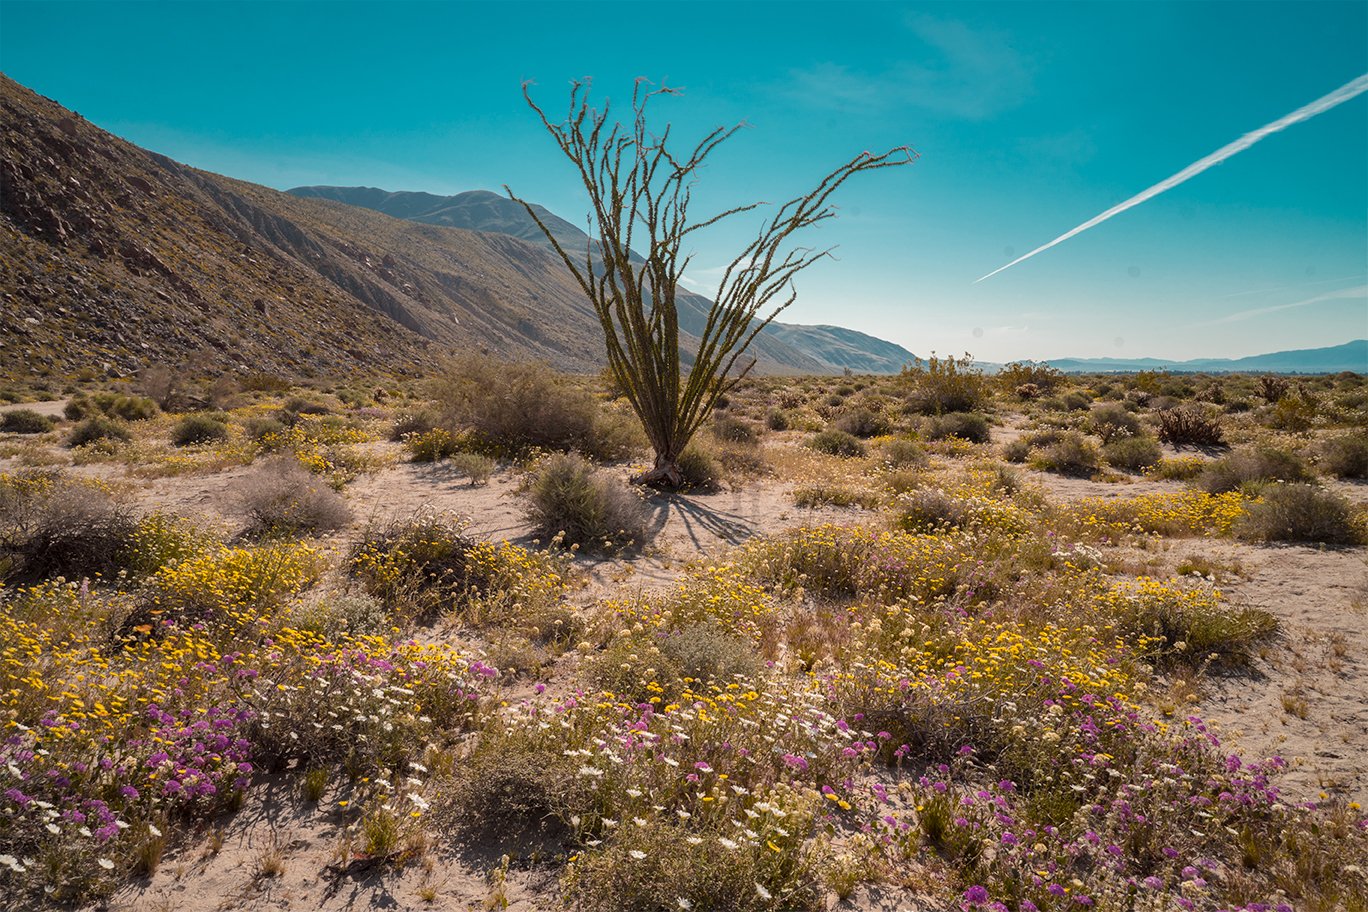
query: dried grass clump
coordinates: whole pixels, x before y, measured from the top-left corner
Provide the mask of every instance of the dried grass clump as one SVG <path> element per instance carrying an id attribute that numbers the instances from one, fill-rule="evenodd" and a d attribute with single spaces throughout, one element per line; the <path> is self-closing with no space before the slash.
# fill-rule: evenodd
<path id="1" fill-rule="evenodd" d="M 590 462 L 575 454 L 556 454 L 545 459 L 537 466 L 528 487 L 528 518 L 538 533 L 548 537 L 560 535 L 565 543 L 590 551 L 608 552 L 642 546 L 646 540 L 648 532 L 646 507 L 640 497 L 622 481 L 596 469 Z"/>
<path id="2" fill-rule="evenodd" d="M 268 459 L 242 480 L 238 497 L 240 509 L 248 519 L 247 534 L 257 536 L 328 532 L 345 527 L 351 520 L 351 511 L 343 497 L 331 488 L 322 478 L 309 472 L 294 458 L 282 455 Z"/>
<path id="3" fill-rule="evenodd" d="M 1064 475 L 1084 477 L 1090 476 L 1101 469 L 1103 461 L 1102 453 L 1094 443 L 1079 432 L 1070 431 L 1062 433 L 1056 441 L 1035 451 L 1031 459 L 1032 466 L 1038 469 Z"/>

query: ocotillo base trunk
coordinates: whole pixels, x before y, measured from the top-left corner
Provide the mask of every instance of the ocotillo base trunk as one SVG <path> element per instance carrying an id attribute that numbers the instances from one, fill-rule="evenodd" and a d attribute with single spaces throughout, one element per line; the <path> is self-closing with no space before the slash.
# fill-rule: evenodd
<path id="1" fill-rule="evenodd" d="M 668 457 L 657 454 L 654 467 L 633 477 L 632 482 L 664 490 L 678 490 L 684 486 L 685 480 L 677 462 L 677 457 Z"/>

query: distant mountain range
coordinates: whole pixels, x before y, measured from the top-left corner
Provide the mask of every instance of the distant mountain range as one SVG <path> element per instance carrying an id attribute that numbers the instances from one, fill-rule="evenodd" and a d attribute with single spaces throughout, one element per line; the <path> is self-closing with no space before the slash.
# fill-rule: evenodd
<path id="1" fill-rule="evenodd" d="M 411 191 L 391 192 L 375 188 L 357 187 L 312 186 L 295 188 L 286 192 L 300 197 L 324 199 L 369 209 L 411 221 L 509 235 L 552 250 L 551 243 L 518 202 L 488 191 L 478 190 L 447 196 Z M 895 373 L 916 357 L 903 347 L 854 330 L 824 325 L 812 326 L 774 322 L 767 327 L 752 345 L 753 354 L 789 372 L 834 373 L 848 369 L 856 373 Z M 588 233 L 539 205 L 532 205 L 538 216 L 567 251 L 583 251 L 591 243 Z M 679 288 L 676 300 L 682 330 L 696 335 L 703 330 L 712 303 L 708 298 Z"/>
<path id="2" fill-rule="evenodd" d="M 1323 348 L 1283 351 L 1234 359 L 1197 359 L 1181 361 L 1149 358 L 1129 359 L 1105 358 L 1068 358 L 1051 360 L 1046 362 L 1062 371 L 1084 373 L 1107 372 L 1129 373 L 1145 370 L 1167 370 L 1171 372 L 1216 373 L 1254 372 L 1261 373 L 1334 373 L 1349 371 L 1360 373 L 1368 372 L 1368 340 L 1360 339 L 1340 345 Z"/>

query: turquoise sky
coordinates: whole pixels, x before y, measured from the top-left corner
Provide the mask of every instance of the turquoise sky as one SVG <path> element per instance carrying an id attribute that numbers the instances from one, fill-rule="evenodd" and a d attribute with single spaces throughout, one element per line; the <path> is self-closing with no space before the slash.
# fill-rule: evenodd
<path id="1" fill-rule="evenodd" d="M 842 217 L 808 236 L 811 244 L 838 245 L 837 257 L 802 276 L 788 322 L 844 324 L 900 343 L 918 353 L 967 351 L 987 360 L 1072 356 L 1232 356 L 1341 343 L 1368 333 L 1368 93 L 1269 138 L 1156 198 L 979 284 L 973 281 L 1235 140 L 1368 72 L 1368 3 L 706 3 L 37 3 L 0 1 L 0 70 L 127 139 L 198 167 L 280 188 L 306 184 L 363 185 L 446 193 L 505 185 L 579 223 L 584 211 L 573 177 L 520 99 L 521 80 L 536 80 L 535 96 L 558 111 L 572 77 L 592 76 L 598 93 L 626 101 L 635 76 L 665 79 L 687 91 L 656 109 L 683 136 L 745 119 L 751 126 L 718 152 L 695 194 L 699 213 L 745 201 L 786 199 L 856 152 L 906 143 L 922 154 L 912 167 L 861 176 L 841 193 Z M 693 282 L 704 288 L 748 226 L 698 236 Z"/>

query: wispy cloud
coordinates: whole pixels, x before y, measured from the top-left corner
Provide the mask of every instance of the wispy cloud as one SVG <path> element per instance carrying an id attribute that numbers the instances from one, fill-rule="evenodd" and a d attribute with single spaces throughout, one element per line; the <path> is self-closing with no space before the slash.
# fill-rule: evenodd
<path id="1" fill-rule="evenodd" d="M 1127 200 L 1076 227 L 1046 244 L 975 280 L 976 284 L 1061 243 L 1200 174 L 1268 136 L 1327 111 L 1368 91 L 1368 73 L 1287 115 L 1247 134 Z"/>
<path id="2" fill-rule="evenodd" d="M 1368 285 L 1360 285 L 1330 292 L 1300 301 L 1241 311 L 1213 320 L 1195 324 L 1196 327 L 1214 326 L 1238 322 L 1277 312 L 1305 307 L 1329 301 L 1362 298 L 1368 299 Z"/>
<path id="3" fill-rule="evenodd" d="M 909 107 L 976 121 L 1016 106 L 1030 93 L 1030 67 L 1002 33 L 973 29 L 961 21 L 914 14 L 905 21 L 915 46 L 906 51 L 907 60 L 879 70 L 857 70 L 843 64 L 824 62 L 791 72 L 781 92 L 804 103 L 823 108 L 882 110 L 892 107 Z"/>
<path id="4" fill-rule="evenodd" d="M 1294 288 L 1303 288 L 1309 286 L 1323 285 L 1363 278 L 1360 274 L 1327 279 L 1318 280 L 1301 283 L 1268 287 L 1231 293 L 1220 296 L 1224 298 L 1241 297 L 1262 294 Z"/>

